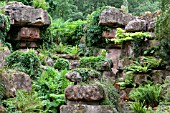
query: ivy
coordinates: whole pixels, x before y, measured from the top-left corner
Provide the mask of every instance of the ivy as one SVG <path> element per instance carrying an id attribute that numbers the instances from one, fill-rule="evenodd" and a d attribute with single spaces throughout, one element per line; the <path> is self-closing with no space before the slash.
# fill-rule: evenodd
<path id="1" fill-rule="evenodd" d="M 87 23 L 86 38 L 86 45 L 89 47 L 93 47 L 91 46 L 96 47 L 104 47 L 106 44 L 106 39 L 102 37 L 102 33 L 105 28 L 104 26 L 98 24 L 99 22 L 99 17 L 102 11 L 106 8 L 108 8 L 108 6 L 103 6 L 105 7 L 100 8 L 95 11 L 90 15 L 87 16 L 87 21 L 88 25 Z"/>
<path id="2" fill-rule="evenodd" d="M 1 39 L 4 43 L 5 41 L 5 39 L 7 35 L 7 33 L 10 29 L 10 21 L 9 17 L 3 14 L 0 14 L 0 41 Z"/>

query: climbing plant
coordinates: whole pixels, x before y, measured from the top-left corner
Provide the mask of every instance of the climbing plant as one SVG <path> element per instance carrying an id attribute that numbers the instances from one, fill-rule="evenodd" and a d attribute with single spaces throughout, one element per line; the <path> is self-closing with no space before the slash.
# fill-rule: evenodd
<path id="1" fill-rule="evenodd" d="M 5 41 L 5 39 L 7 35 L 7 33 L 10 29 L 10 21 L 9 17 L 5 15 L 0 13 L 0 41 L 1 39 L 4 43 Z"/>

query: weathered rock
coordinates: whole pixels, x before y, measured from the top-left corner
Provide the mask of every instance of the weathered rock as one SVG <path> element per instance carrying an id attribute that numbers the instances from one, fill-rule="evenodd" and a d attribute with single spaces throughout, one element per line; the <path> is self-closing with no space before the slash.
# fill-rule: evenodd
<path id="1" fill-rule="evenodd" d="M 98 106 L 94 105 L 73 105 L 75 106 L 71 105 L 70 106 L 68 105 L 64 105 L 60 107 L 60 113 L 118 113 L 118 112 L 115 107 L 114 109 L 112 106 L 106 105 L 96 105 Z"/>
<path id="2" fill-rule="evenodd" d="M 1 40 L 0 43 L 0 68 L 4 67 L 6 63 L 5 62 L 5 57 L 9 55 L 11 53 L 8 47 L 3 47 L 2 43 L 1 45 Z"/>
<path id="3" fill-rule="evenodd" d="M 66 77 L 69 81 L 73 82 L 78 83 L 82 82 L 82 77 L 81 77 L 79 72 L 73 71 L 72 72 L 68 72 L 66 75 Z"/>
<path id="4" fill-rule="evenodd" d="M 118 69 L 120 70 L 124 70 L 125 65 L 126 66 L 130 66 L 128 65 L 133 64 L 133 59 L 132 59 L 128 57 L 123 57 L 125 58 L 120 59 L 118 65 Z"/>
<path id="5" fill-rule="evenodd" d="M 113 63 L 113 67 L 116 68 L 118 67 L 119 57 L 121 53 L 121 49 L 115 49 L 117 48 L 113 49 L 109 49 L 108 51 L 108 55 L 107 53 L 106 57 L 112 59 Z"/>
<path id="6" fill-rule="evenodd" d="M 38 46 L 36 42 L 20 42 L 19 45 L 19 47 L 24 48 L 24 47 L 37 48 Z"/>
<path id="7" fill-rule="evenodd" d="M 96 85 L 87 85 L 85 86 L 75 85 L 73 86 L 68 86 L 65 91 L 65 96 L 67 100 L 74 101 L 99 101 L 103 99 L 104 99 L 104 97 L 103 90 L 101 89 L 102 88 Z"/>
<path id="8" fill-rule="evenodd" d="M 56 54 L 58 57 L 67 59 L 71 59 L 71 56 L 68 54 Z"/>
<path id="9" fill-rule="evenodd" d="M 0 113 L 7 113 L 6 109 L 4 108 L 5 107 L 0 105 Z"/>
<path id="10" fill-rule="evenodd" d="M 130 41 L 126 42 L 124 42 L 121 52 L 121 56 L 122 58 L 127 57 L 135 58 L 134 57 L 134 42 Z"/>
<path id="11" fill-rule="evenodd" d="M 116 80 L 115 79 L 115 73 L 114 75 L 113 71 L 104 71 L 102 75 L 105 80 L 109 82 L 110 81 Z"/>
<path id="12" fill-rule="evenodd" d="M 165 82 L 169 82 L 170 80 L 170 76 L 166 76 L 165 78 Z"/>
<path id="13" fill-rule="evenodd" d="M 70 69 L 73 69 L 78 68 L 78 60 L 70 60 Z"/>
<path id="14" fill-rule="evenodd" d="M 40 29 L 38 28 L 32 28 L 25 27 L 21 28 L 21 29 L 19 33 L 19 36 L 17 36 L 21 39 L 19 40 L 29 40 L 33 41 L 39 39 L 40 39 Z"/>
<path id="15" fill-rule="evenodd" d="M 16 95 L 16 91 L 19 90 L 24 90 L 29 92 L 32 88 L 31 84 L 31 80 L 30 76 L 22 72 L 17 72 L 13 70 L 7 70 L 5 71 L 1 70 L 0 73 L 0 78 L 2 79 L 4 86 L 4 95 L 6 98 L 13 97 Z"/>
<path id="16" fill-rule="evenodd" d="M 48 15 L 48 12 L 47 11 L 40 8 L 37 8 L 37 9 L 31 6 L 27 6 L 23 4 L 20 2 L 14 2 L 9 4 L 8 4 L 4 7 L 5 11 L 5 14 L 10 16 L 10 19 L 11 25 L 18 26 L 23 26 L 27 25 L 34 26 L 49 26 L 50 24 L 50 19 Z"/>
<path id="17" fill-rule="evenodd" d="M 142 84 L 147 83 L 148 77 L 150 75 L 146 74 L 135 74 L 134 80 L 133 80 L 136 85 L 138 85 Z"/>
<path id="18" fill-rule="evenodd" d="M 4 16 L 1 16 L 0 14 L 0 21 L 1 19 L 0 24 L 0 30 L 4 30 L 5 28 L 5 20 Z"/>
<path id="19" fill-rule="evenodd" d="M 166 81 L 166 77 L 169 76 L 170 71 L 164 70 L 152 70 L 151 77 L 152 75 L 152 79 L 154 83 L 158 83 L 162 84 L 164 81 L 165 79 Z"/>
<path id="20" fill-rule="evenodd" d="M 147 30 L 147 24 L 145 20 L 135 19 L 131 21 L 126 25 L 125 30 L 128 32 L 132 32 L 145 31 Z"/>
<path id="21" fill-rule="evenodd" d="M 102 36 L 102 37 L 111 39 L 114 38 L 115 38 L 117 30 L 115 29 L 110 30 L 112 31 L 103 31 Z"/>
<path id="22" fill-rule="evenodd" d="M 154 32 L 155 26 L 155 21 L 151 21 L 148 25 L 148 31 L 150 32 Z"/>
<path id="23" fill-rule="evenodd" d="M 102 25 L 117 27 L 121 27 L 126 26 L 129 22 L 130 21 L 134 19 L 134 17 L 130 14 L 124 12 L 120 9 L 114 8 L 108 8 L 104 9 L 101 13 L 99 19 L 100 17 L 99 23 Z"/>

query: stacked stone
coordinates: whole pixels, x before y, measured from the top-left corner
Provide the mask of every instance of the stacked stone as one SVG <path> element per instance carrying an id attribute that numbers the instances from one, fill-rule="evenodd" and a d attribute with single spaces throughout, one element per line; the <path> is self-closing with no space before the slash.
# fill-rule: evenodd
<path id="1" fill-rule="evenodd" d="M 73 113 L 77 112 L 84 113 L 108 113 L 112 112 L 117 113 L 117 110 L 111 106 L 109 105 L 100 105 L 100 101 L 104 100 L 105 98 L 104 88 L 96 84 L 89 84 L 89 82 L 91 83 L 95 83 L 95 81 L 100 80 L 103 72 L 108 74 L 104 74 L 110 76 L 111 70 L 112 62 L 106 61 L 107 62 L 102 62 L 100 66 L 97 68 L 97 72 L 95 68 L 95 70 L 84 67 L 78 68 L 79 69 L 86 70 L 86 79 L 84 79 L 85 75 L 83 76 L 81 75 L 82 73 L 76 70 L 77 69 L 71 71 L 66 74 L 66 77 L 69 81 L 74 82 L 74 85 L 68 86 L 65 90 L 65 97 L 67 105 L 61 106 L 60 111 L 60 113 Z M 82 82 L 87 84 L 84 85 L 81 85 Z M 111 64 L 108 64 L 109 63 Z"/>
<path id="2" fill-rule="evenodd" d="M 37 47 L 39 42 L 41 39 L 40 34 L 41 28 L 46 27 L 48 27 L 50 24 L 50 19 L 47 11 L 40 8 L 35 8 L 31 6 L 27 6 L 20 2 L 11 2 L 13 3 L 9 3 L 4 7 L 5 11 L 5 14 L 9 16 L 10 18 L 11 29 L 10 30 L 8 34 L 8 40 L 13 44 L 11 45 L 19 46 L 19 48 L 35 48 Z"/>

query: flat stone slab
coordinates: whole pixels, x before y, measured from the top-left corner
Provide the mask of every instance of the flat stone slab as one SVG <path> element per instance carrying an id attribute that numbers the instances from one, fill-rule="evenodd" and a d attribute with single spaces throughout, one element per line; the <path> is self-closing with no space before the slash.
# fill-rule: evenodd
<path id="1" fill-rule="evenodd" d="M 50 17 L 49 19 L 48 13 L 47 11 L 40 8 L 35 8 L 31 6 L 24 5 L 23 3 L 19 2 L 11 2 L 13 3 L 9 3 L 4 7 L 5 13 L 6 15 L 10 16 L 10 19 L 11 25 L 18 26 L 23 26 L 27 25 L 34 26 L 40 26 L 38 27 L 45 26 L 49 26 L 51 22 L 50 21 Z"/>
<path id="2" fill-rule="evenodd" d="M 60 113 L 119 113 L 116 109 L 108 105 L 69 105 L 71 106 L 67 105 L 64 105 L 60 107 Z"/>

